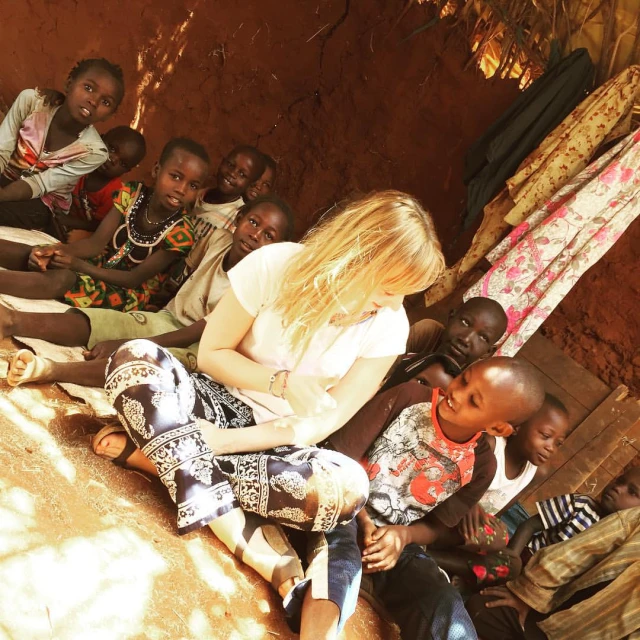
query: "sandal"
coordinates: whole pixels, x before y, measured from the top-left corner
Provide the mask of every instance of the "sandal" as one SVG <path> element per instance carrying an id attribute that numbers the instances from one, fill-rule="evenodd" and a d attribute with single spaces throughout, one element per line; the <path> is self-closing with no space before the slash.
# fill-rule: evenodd
<path id="1" fill-rule="evenodd" d="M 105 426 L 98 431 L 91 439 L 91 446 L 94 453 L 100 457 L 109 460 L 115 465 L 125 469 L 133 469 L 126 462 L 129 457 L 136 451 L 137 447 L 128 435 L 124 427 L 118 423 L 114 423 Z M 115 457 L 110 457 L 104 453 L 97 453 L 96 449 L 105 437 L 115 433 L 124 433 L 126 436 L 126 443 L 124 449 Z"/>

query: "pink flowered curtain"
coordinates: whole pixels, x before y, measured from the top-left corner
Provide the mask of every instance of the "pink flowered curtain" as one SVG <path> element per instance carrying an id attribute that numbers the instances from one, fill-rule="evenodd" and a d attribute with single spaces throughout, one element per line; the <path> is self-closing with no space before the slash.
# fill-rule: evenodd
<path id="1" fill-rule="evenodd" d="M 465 293 L 464 299 L 476 296 L 490 297 L 501 303 L 507 313 L 509 321 L 507 332 L 498 353 L 511 356 L 515 354 L 568 293 L 585 271 L 599 260 L 640 213 L 640 129 L 629 135 L 607 153 L 587 167 L 540 208 L 514 229 L 487 257 L 493 266 L 482 279 Z"/>

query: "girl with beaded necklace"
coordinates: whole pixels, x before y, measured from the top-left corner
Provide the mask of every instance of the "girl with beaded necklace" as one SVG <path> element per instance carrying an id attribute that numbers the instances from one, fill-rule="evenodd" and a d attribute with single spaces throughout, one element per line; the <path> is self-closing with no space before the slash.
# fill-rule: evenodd
<path id="1" fill-rule="evenodd" d="M 190 139 L 176 137 L 165 146 L 153 172 L 154 188 L 150 189 L 141 183 L 126 183 L 115 199 L 114 206 L 91 237 L 67 244 L 40 245 L 36 247 L 0 239 L 0 265 L 9 271 L 0 271 L 0 293 L 26 298 L 55 298 L 77 307 L 99 307 L 125 311 L 143 310 L 152 295 L 159 290 L 169 268 L 175 261 L 189 252 L 193 244 L 192 224 L 188 212 L 209 172 L 209 158 L 203 147 Z"/>
<path id="2" fill-rule="evenodd" d="M 103 58 L 79 61 L 69 74 L 62 101 L 51 102 L 51 92 L 28 89 L 21 92 L 0 125 L 0 225 L 30 229 L 43 229 L 53 231 L 52 214 L 67 214 L 71 204 L 71 194 L 78 179 L 100 167 L 109 159 L 108 149 L 93 126 L 114 115 L 124 95 L 124 83 L 122 69 Z"/>
<path id="3" fill-rule="evenodd" d="M 177 506 L 178 530 L 182 534 L 207 525 L 230 550 L 264 577 L 288 600 L 303 601 L 301 638 L 333 636 L 355 607 L 354 586 L 334 584 L 327 593 L 319 573 L 306 582 L 295 553 L 286 551 L 288 543 L 279 525 L 320 533 L 350 522 L 366 500 L 369 480 L 360 465 L 340 454 L 313 446 L 341 427 L 375 393 L 396 356 L 404 352 L 409 326 L 402 304 L 404 295 L 427 288 L 443 269 L 444 261 L 432 220 L 417 201 L 403 193 L 391 191 L 372 194 L 319 223 L 300 243 L 281 243 L 258 248 L 227 273 L 231 284 L 206 322 L 198 357 L 199 373 L 190 374 L 168 351 L 146 340 L 134 340 L 119 347 L 110 358 L 104 387 L 136 449 L 126 459 L 127 465 L 157 473 Z"/>

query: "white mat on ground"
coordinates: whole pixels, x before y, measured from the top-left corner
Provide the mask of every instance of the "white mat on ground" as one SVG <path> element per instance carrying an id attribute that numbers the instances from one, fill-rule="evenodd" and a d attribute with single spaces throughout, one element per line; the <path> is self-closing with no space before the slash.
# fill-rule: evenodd
<path id="1" fill-rule="evenodd" d="M 14 338 L 32 348 L 37 355 L 56 361 L 66 362 L 83 361 L 82 347 L 67 347 L 58 345 L 38 339 L 14 336 Z M 98 417 L 115 415 L 115 412 L 107 400 L 105 392 L 102 388 L 87 387 L 69 383 L 58 383 L 71 396 L 81 399 L 90 406 Z M 63 313 L 69 310 L 69 305 L 53 300 L 33 300 L 0 294 L 0 302 L 8 307 L 21 311 Z M 0 238 L 32 245 L 58 242 L 56 239 L 42 232 L 4 227 L 0 227 Z"/>

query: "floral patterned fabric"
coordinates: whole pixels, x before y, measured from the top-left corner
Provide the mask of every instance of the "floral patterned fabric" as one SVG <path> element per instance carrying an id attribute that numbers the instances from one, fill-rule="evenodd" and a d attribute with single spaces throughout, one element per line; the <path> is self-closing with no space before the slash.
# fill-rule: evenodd
<path id="1" fill-rule="evenodd" d="M 634 102 L 640 88 L 640 66 L 634 64 L 598 88 L 577 106 L 520 165 L 517 172 L 506 181 L 506 187 L 484 208 L 482 224 L 474 237 L 470 248 L 462 259 L 446 270 L 436 283 L 425 292 L 425 306 L 429 307 L 453 292 L 463 279 L 496 244 L 508 229 L 521 223 L 559 189 L 586 167 L 598 148 L 603 144 L 629 132 Z"/>
<path id="2" fill-rule="evenodd" d="M 489 297 L 499 302 L 507 313 L 509 322 L 505 340 L 497 352 L 502 355 L 514 355 L 567 294 L 586 270 L 598 261 L 640 213 L 640 130 L 629 135 L 608 152 L 584 170 L 508 235 L 486 258 L 494 265 L 482 279 L 465 293 L 465 299 L 477 296 Z"/>

